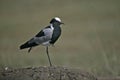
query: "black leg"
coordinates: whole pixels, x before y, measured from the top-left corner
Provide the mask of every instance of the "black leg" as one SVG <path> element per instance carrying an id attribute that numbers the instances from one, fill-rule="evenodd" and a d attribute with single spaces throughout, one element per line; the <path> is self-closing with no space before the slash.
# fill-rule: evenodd
<path id="1" fill-rule="evenodd" d="M 31 46 L 28 51 L 29 54 L 32 48 Z"/>
<path id="2" fill-rule="evenodd" d="M 50 66 L 52 66 L 52 65 L 49 54 L 48 47 L 47 45 L 46 50 L 47 54 Z"/>

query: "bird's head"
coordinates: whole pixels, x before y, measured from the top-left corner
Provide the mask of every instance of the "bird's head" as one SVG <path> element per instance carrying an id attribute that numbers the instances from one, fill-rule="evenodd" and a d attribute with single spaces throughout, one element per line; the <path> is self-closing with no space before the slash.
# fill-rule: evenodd
<path id="1" fill-rule="evenodd" d="M 59 24 L 60 25 L 65 23 L 62 23 L 60 18 L 58 17 L 53 18 L 50 22 L 50 24 Z"/>

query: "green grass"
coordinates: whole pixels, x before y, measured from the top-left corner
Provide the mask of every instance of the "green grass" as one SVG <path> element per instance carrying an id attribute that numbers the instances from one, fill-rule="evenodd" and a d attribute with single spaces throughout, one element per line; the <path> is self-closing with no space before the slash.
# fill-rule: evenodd
<path id="1" fill-rule="evenodd" d="M 3 0 L 5 1 L 0 1 L 0 66 L 4 67 L 5 66 L 16 67 L 37 66 L 48 66 L 48 60 L 45 52 L 45 48 L 43 46 L 39 46 L 33 49 L 31 53 L 27 55 L 27 50 L 20 51 L 19 46 L 23 43 L 28 40 L 43 28 L 49 23 L 50 19 L 56 16 L 59 16 L 65 24 L 65 25 L 62 26 L 62 35 L 58 41 L 56 42 L 55 47 L 50 47 L 50 54 L 52 61 L 54 65 L 71 67 L 83 69 L 91 72 L 96 74 L 98 76 L 120 76 L 120 4 L 119 6 L 120 2 L 119 0 L 106 0 L 102 1 L 98 0 L 90 0 L 92 1 L 86 0 L 65 0 L 53 0 L 49 1 L 41 0 Z"/>

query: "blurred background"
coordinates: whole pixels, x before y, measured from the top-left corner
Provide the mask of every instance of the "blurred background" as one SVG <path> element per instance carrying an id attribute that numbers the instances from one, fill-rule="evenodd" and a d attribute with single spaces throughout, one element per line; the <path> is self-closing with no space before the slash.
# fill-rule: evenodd
<path id="1" fill-rule="evenodd" d="M 66 23 L 62 27 L 62 34 L 59 40 L 56 42 L 55 47 L 50 47 L 50 53 L 51 59 L 53 64 L 57 66 L 62 66 L 66 67 L 77 68 L 92 72 L 93 73 L 98 76 L 120 76 L 120 0 L 0 0 L 0 66 L 3 67 L 17 67 L 38 66 L 49 66 L 47 56 L 45 51 L 45 47 L 41 46 L 36 47 L 30 52 L 32 53 L 27 53 L 27 49 L 25 50 L 19 50 L 19 46 L 31 38 L 36 34 L 42 29 L 48 25 L 50 20 L 54 17 L 57 16 L 61 18 L 62 22 Z"/>

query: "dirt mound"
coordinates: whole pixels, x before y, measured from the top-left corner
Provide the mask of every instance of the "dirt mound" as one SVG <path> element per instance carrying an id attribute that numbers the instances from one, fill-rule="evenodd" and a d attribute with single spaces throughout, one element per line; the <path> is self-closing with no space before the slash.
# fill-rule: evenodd
<path id="1" fill-rule="evenodd" d="M 24 68 L 14 69 L 6 67 L 7 68 L 1 68 L 0 71 L 0 80 L 97 80 L 94 75 L 84 71 L 82 71 L 78 69 L 73 69 L 62 67 L 32 67 Z"/>

